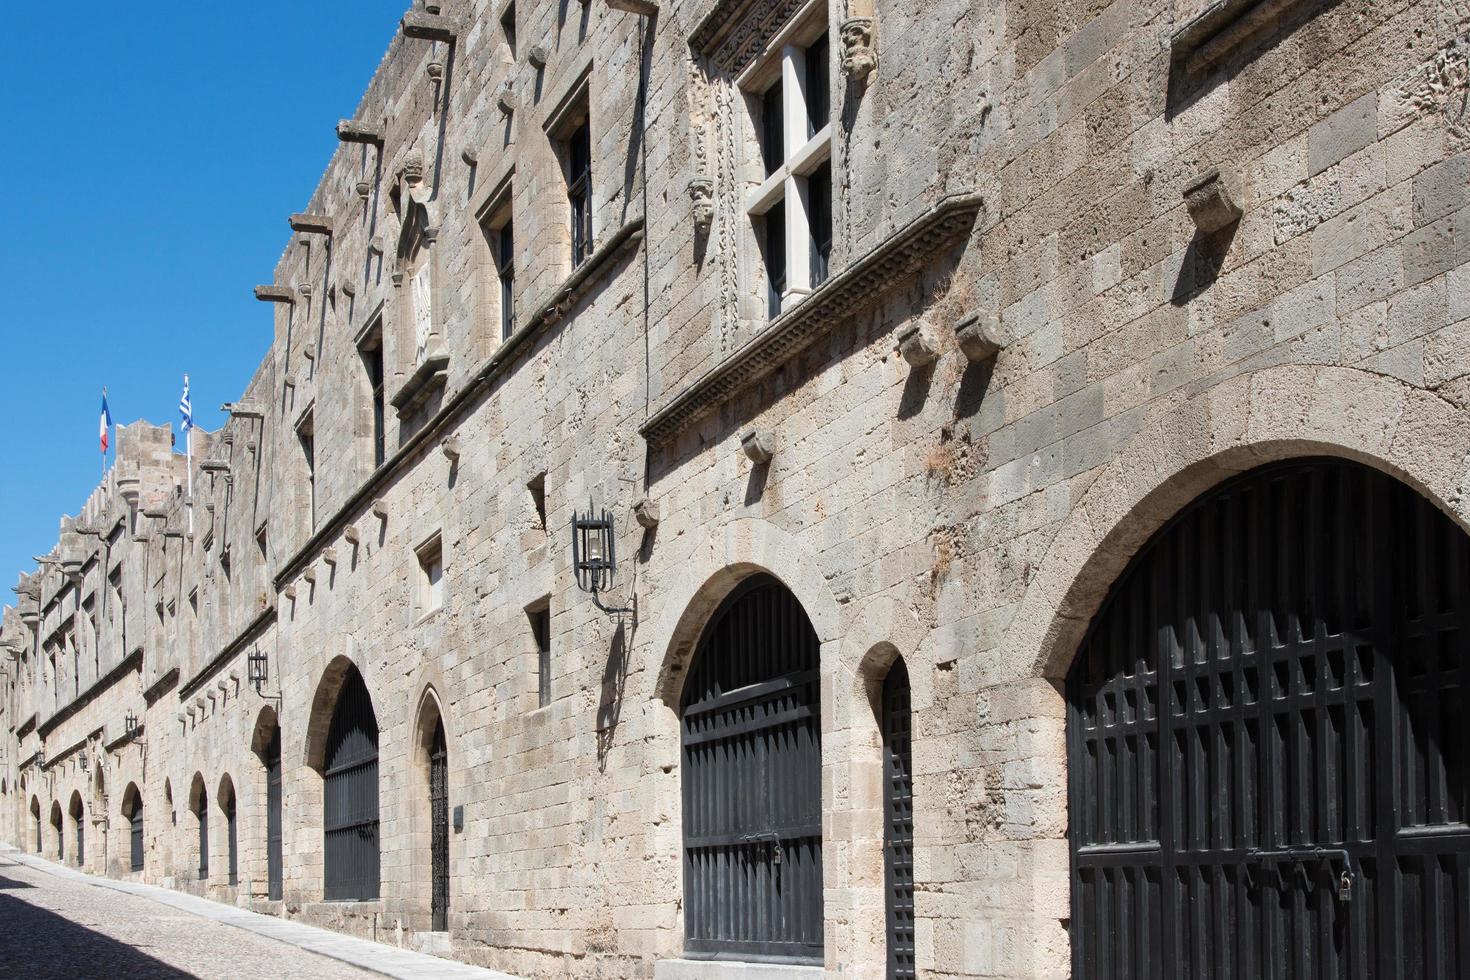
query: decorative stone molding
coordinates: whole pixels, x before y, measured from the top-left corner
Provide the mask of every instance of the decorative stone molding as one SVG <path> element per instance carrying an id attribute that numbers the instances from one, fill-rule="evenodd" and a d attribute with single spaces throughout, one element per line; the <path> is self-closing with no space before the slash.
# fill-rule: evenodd
<path id="1" fill-rule="evenodd" d="M 691 34 L 689 43 L 692 50 L 709 58 L 720 71 L 732 75 L 737 74 L 760 56 L 772 39 L 806 4 L 808 0 L 717 0 Z"/>
<path id="2" fill-rule="evenodd" d="M 384 141 L 384 132 L 381 126 L 360 120 L 342 119 L 336 124 L 336 134 L 340 142 L 368 144 L 380 147 Z"/>
<path id="3" fill-rule="evenodd" d="M 433 13 L 426 9 L 422 10 L 415 9 L 406 12 L 400 22 L 400 30 L 405 37 L 415 39 L 445 42 L 454 42 L 460 28 L 455 20 L 439 13 Z"/>
<path id="4" fill-rule="evenodd" d="M 707 415 L 733 395 L 767 377 L 842 322 L 854 310 L 873 304 L 878 297 L 911 278 L 915 272 L 968 236 L 983 204 L 978 193 L 951 195 L 893 234 L 787 311 L 731 355 L 672 397 L 641 426 L 639 431 L 651 445 L 659 446 Z"/>
<path id="5" fill-rule="evenodd" d="M 755 464 L 764 464 L 770 462 L 776 450 L 775 436 L 772 431 L 764 429 L 756 429 L 746 432 L 741 438 L 741 444 L 744 454 Z"/>
<path id="6" fill-rule="evenodd" d="M 394 408 L 401 413 L 410 410 L 423 402 L 436 390 L 447 384 L 449 360 L 449 354 L 435 353 L 426 356 L 390 400 Z"/>
<path id="7" fill-rule="evenodd" d="M 696 177 L 689 181 L 688 188 L 692 209 L 692 216 L 696 230 L 701 234 L 707 233 L 711 226 L 714 214 L 713 181 L 705 177 Z"/>
<path id="8" fill-rule="evenodd" d="M 1194 179 L 1183 191 L 1183 198 L 1191 218 L 1200 231 L 1207 233 L 1217 232 L 1238 220 L 1243 212 L 1238 178 L 1229 170 L 1212 169 Z"/>
<path id="9" fill-rule="evenodd" d="M 296 213 L 289 217 L 289 225 L 295 232 L 322 234 L 330 237 L 333 233 L 334 224 L 332 218 L 327 215 L 304 213 Z"/>
<path id="10" fill-rule="evenodd" d="M 426 169 L 425 156 L 423 150 L 420 146 L 415 145 L 409 149 L 405 155 L 401 172 L 403 181 L 412 187 L 420 183 L 425 179 Z"/>
<path id="11" fill-rule="evenodd" d="M 938 346 L 932 335 L 932 330 L 923 318 L 919 318 L 904 328 L 898 338 L 899 351 L 904 360 L 910 367 L 919 368 L 927 366 L 935 362 L 939 356 Z"/>
<path id="12" fill-rule="evenodd" d="M 359 198 L 365 201 L 369 198 L 371 191 L 371 182 L 364 180 L 356 181 L 355 189 Z"/>
<path id="13" fill-rule="evenodd" d="M 969 361 L 973 363 L 980 363 L 995 358 L 1001 348 L 999 340 L 998 322 L 994 314 L 973 313 L 960 320 L 956 327 L 956 339 L 959 347 Z"/>
<path id="14" fill-rule="evenodd" d="M 658 12 L 658 4 L 652 0 L 605 0 L 606 6 L 610 9 L 648 17 L 656 16 Z"/>
<path id="15" fill-rule="evenodd" d="M 878 66 L 874 39 L 874 19 L 870 17 L 849 17 L 840 24 L 840 36 L 842 44 L 841 67 L 844 75 L 860 83 L 865 83 Z"/>
<path id="16" fill-rule="evenodd" d="M 498 107 L 504 115 L 512 115 L 518 106 L 512 79 L 508 78 L 502 82 L 497 91 L 496 101 Z"/>
<path id="17" fill-rule="evenodd" d="M 277 285 L 259 285 L 254 288 L 255 299 L 264 302 L 291 304 L 295 301 L 294 293 L 289 287 Z"/>
<path id="18" fill-rule="evenodd" d="M 634 517 L 638 524 L 645 529 L 654 529 L 660 521 L 660 514 L 657 502 L 647 498 L 642 498 L 634 505 Z"/>

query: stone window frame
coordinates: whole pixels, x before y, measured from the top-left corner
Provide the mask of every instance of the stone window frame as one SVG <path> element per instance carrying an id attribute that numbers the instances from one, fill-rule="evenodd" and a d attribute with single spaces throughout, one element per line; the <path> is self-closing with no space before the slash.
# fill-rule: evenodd
<path id="1" fill-rule="evenodd" d="M 361 385 L 358 389 L 362 398 L 361 422 L 362 448 L 365 458 L 369 460 L 368 474 L 375 472 L 388 459 L 388 360 L 385 306 L 381 303 L 367 318 L 352 340 L 362 365 Z M 372 371 L 374 360 L 377 366 L 378 376 L 375 384 Z"/>
<path id="2" fill-rule="evenodd" d="M 742 207 L 757 262 L 749 264 L 752 282 L 746 292 L 766 295 L 766 321 L 774 320 L 808 295 L 830 275 L 834 184 L 832 180 L 835 93 L 832 78 L 830 23 L 825 2 L 812 0 L 795 13 L 769 40 L 758 57 L 734 78 L 735 88 L 743 95 L 746 127 L 745 170 L 759 176 L 742 184 Z M 810 190 L 816 176 L 825 171 L 827 206 L 825 210 L 825 245 L 818 270 L 818 248 L 813 226 L 816 202 Z M 780 156 L 770 160 L 770 144 L 778 136 L 767 128 L 768 95 L 780 86 Z M 777 276 L 772 264 L 769 216 L 778 210 L 781 215 L 780 290 L 772 288 Z M 808 52 L 822 44 L 825 88 L 819 103 L 810 88 L 816 80 L 808 62 Z M 822 125 L 813 118 L 813 103 L 822 106 Z"/>
<path id="3" fill-rule="evenodd" d="M 565 235 L 564 254 L 567 260 L 566 270 L 570 273 L 584 264 L 595 253 L 597 240 L 596 209 L 596 159 L 594 134 L 596 129 L 590 90 L 593 66 L 589 63 L 573 82 L 546 118 L 543 129 L 551 145 L 563 183 L 565 194 L 561 207 L 561 234 Z M 577 182 L 572 173 L 572 140 L 582 129 L 586 129 L 588 158 L 585 179 L 585 224 L 579 252 L 575 223 L 574 186 Z"/>
<path id="4" fill-rule="evenodd" d="M 315 530 L 317 523 L 316 505 L 317 499 L 316 476 L 316 440 L 314 411 L 315 405 L 313 400 L 300 412 L 293 426 L 293 431 L 301 453 L 301 462 L 307 506 L 306 511 L 309 532 Z"/>
<path id="5" fill-rule="evenodd" d="M 515 171 L 513 166 L 484 198 L 474 214 L 479 232 L 480 265 L 483 270 L 482 289 L 482 307 L 486 324 L 498 322 L 497 343 L 503 343 L 513 335 L 517 327 L 515 293 L 515 271 L 518 264 L 515 257 L 513 192 Z"/>
<path id="6" fill-rule="evenodd" d="M 436 529 L 413 548 L 417 565 L 414 607 L 418 612 L 416 622 L 423 622 L 442 610 L 445 603 L 445 592 L 444 577 L 447 564 L 447 551 L 443 542 L 442 529 Z"/>
<path id="7" fill-rule="evenodd" d="M 536 659 L 532 676 L 534 680 L 533 694 L 536 698 L 535 710 L 547 709 L 554 701 L 552 690 L 553 672 L 553 649 L 551 629 L 551 597 L 548 593 L 524 607 Z"/>

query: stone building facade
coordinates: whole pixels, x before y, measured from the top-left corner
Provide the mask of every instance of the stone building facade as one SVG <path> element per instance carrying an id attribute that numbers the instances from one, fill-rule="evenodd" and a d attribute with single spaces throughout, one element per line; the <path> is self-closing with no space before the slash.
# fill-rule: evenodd
<path id="1" fill-rule="evenodd" d="M 1203 0 L 976 5 L 955 0 L 453 0 L 408 11 L 267 285 L 256 287 L 270 348 L 218 432 L 194 431 L 191 475 L 167 425 L 120 426 L 115 464 L 4 611 L 0 837 L 107 875 L 136 878 L 529 976 L 737 976 L 904 975 L 897 948 L 927 977 L 1123 976 L 1153 939 L 1143 896 L 1100 911 L 1084 891 L 1082 732 L 1074 656 L 1146 544 L 1201 496 L 1266 463 L 1328 457 L 1388 475 L 1431 504 L 1454 541 L 1470 522 L 1470 158 L 1466 154 L 1470 9 L 1447 0 L 1396 3 Z M 809 645 L 816 678 L 784 708 L 821 734 L 777 795 L 814 801 L 820 822 L 781 863 L 788 828 L 764 826 L 717 847 L 691 837 L 691 806 L 740 807 L 740 777 L 695 784 L 691 684 L 717 646 L 711 625 L 757 594 L 796 600 L 795 645 Z M 694 851 L 723 846 L 764 883 L 820 882 L 774 917 L 814 913 L 815 931 L 707 919 L 768 900 L 700 876 Z M 611 582 L 589 594 L 573 566 L 574 520 L 607 511 L 618 558 Z M 906 932 L 892 788 L 899 761 L 911 763 L 913 922 Z M 371 729 L 375 811 L 343 812 L 332 779 L 366 765 L 352 747 Z M 896 758 L 891 676 L 902 663 L 911 758 Z M 1208 939 L 1164 926 L 1171 954 L 1203 957 Z"/>

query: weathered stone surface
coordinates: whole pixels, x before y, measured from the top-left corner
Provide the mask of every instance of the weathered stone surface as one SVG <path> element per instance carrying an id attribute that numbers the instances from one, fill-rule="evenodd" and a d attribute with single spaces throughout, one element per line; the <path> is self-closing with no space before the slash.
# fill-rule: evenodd
<path id="1" fill-rule="evenodd" d="M 1400 475 L 1464 525 L 1470 522 L 1470 242 L 1457 29 L 1425 6 L 1219 4 L 829 4 L 831 140 L 792 166 L 832 168 L 832 275 L 770 316 L 753 190 L 765 180 L 746 79 L 794 13 L 790 2 L 674 0 L 646 21 L 605 5 L 516 4 L 516 36 L 547 46 L 541 77 L 502 30 L 504 3 L 462 1 L 412 12 L 367 89 L 353 121 L 302 214 L 334 216 L 332 249 L 289 247 L 258 293 L 267 352 L 237 402 L 222 432 L 193 432 L 193 491 L 169 426 L 120 426 L 115 463 L 0 621 L 0 670 L 15 686 L 0 706 L 0 837 L 32 847 L 31 809 L 78 801 L 98 836 L 88 866 L 198 893 L 531 976 L 634 977 L 738 968 L 684 960 L 680 687 L 710 614 L 742 577 L 762 568 L 789 584 L 821 641 L 826 971 L 835 977 L 884 977 L 881 760 L 869 686 L 901 655 L 913 679 L 918 965 L 922 976 L 1065 977 L 1070 969 L 1064 675 L 1097 607 L 1136 551 L 1190 499 L 1231 474 L 1289 455 L 1345 454 Z M 333 695 L 348 662 L 364 674 L 380 725 L 381 899 L 323 902 L 321 756 Z M 426 749 L 437 718 L 445 724 L 452 808 L 449 933 L 430 935 Z M 595 608 L 570 575 L 570 514 L 590 505 L 614 514 L 620 568 L 607 604 L 638 609 L 620 620 Z M 197 877 L 196 786 L 238 793 L 240 884 Z M 264 770 L 256 738 L 280 721 L 286 820 L 284 901 L 265 899 Z M 591 259 L 574 266 L 561 140 L 584 106 L 591 123 Z M 1203 235 L 1180 192 L 1214 165 L 1241 177 L 1206 210 L 1230 219 Z M 128 870 L 123 799 L 131 786 L 146 800 L 144 871 Z M 878 71 L 843 73 L 847 18 L 865 19 Z M 513 219 L 513 314 L 502 318 L 496 241 L 503 218 Z M 898 339 L 924 322 L 938 327 L 932 364 L 912 371 Z M 532 610 L 550 611 L 551 689 L 542 707 Z M 441 543 L 443 605 L 423 607 L 421 548 Z M 236 680 L 252 650 L 268 654 L 272 679 L 262 692 Z M 754 467 L 742 437 L 776 432 L 780 450 Z M 381 459 L 370 367 L 382 356 Z M 442 63 L 447 107 L 424 73 Z M 143 718 L 142 742 L 122 732 L 127 713 Z M 995 312 L 977 333 L 966 314 Z"/>

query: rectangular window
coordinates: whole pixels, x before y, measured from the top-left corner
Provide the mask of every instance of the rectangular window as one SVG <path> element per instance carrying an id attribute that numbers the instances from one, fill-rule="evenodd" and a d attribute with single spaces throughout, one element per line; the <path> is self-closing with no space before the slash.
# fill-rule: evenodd
<path id="1" fill-rule="evenodd" d="M 773 319 L 829 278 L 833 231 L 833 189 L 831 173 L 831 135 L 830 46 L 827 27 L 818 14 L 787 29 L 786 40 L 746 77 L 746 102 L 758 141 L 763 180 L 747 197 L 749 216 L 764 263 L 768 316 Z"/>
<path id="2" fill-rule="evenodd" d="M 497 231 L 495 237 L 496 267 L 499 289 L 502 339 L 508 339 L 515 331 L 514 286 L 515 273 L 514 262 L 514 235 L 512 222 L 508 219 Z"/>
<path id="3" fill-rule="evenodd" d="M 297 427 L 297 434 L 302 449 L 310 525 L 314 530 L 315 524 L 315 465 L 314 442 L 314 423 L 313 416 L 309 411 Z"/>
<path id="4" fill-rule="evenodd" d="M 575 268 L 591 256 L 592 248 L 591 148 L 589 123 L 585 118 L 570 133 L 566 142 L 567 182 L 571 216 L 572 263 Z"/>
<path id="5" fill-rule="evenodd" d="M 417 549 L 417 554 L 420 570 L 419 608 L 421 616 L 425 616 L 441 608 L 443 601 L 443 552 L 441 535 L 436 535 Z"/>
<path id="6" fill-rule="evenodd" d="M 773 206 L 764 216 L 764 255 L 767 272 L 768 290 L 768 317 L 773 320 L 779 316 L 786 287 L 786 271 L 787 267 L 785 242 L 786 234 L 784 202 Z"/>
<path id="7" fill-rule="evenodd" d="M 832 200 L 831 167 L 830 162 L 825 162 L 812 173 L 807 181 L 807 198 L 811 240 L 811 259 L 810 282 L 813 289 L 826 281 L 829 275 L 830 256 L 832 244 Z"/>
<path id="8" fill-rule="evenodd" d="M 528 611 L 528 614 L 537 651 L 538 707 L 547 707 L 551 701 L 551 639 L 549 603 L 536 609 Z"/>
<path id="9" fill-rule="evenodd" d="M 546 531 L 547 517 L 545 491 L 545 480 L 546 474 L 543 472 L 536 475 L 528 484 L 528 489 L 531 495 L 533 508 L 542 531 Z"/>

